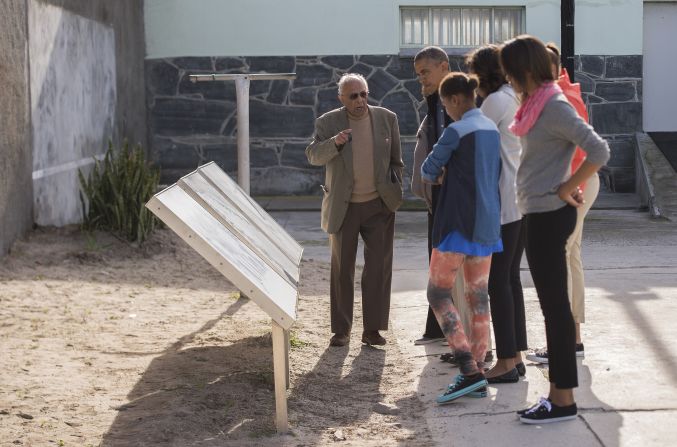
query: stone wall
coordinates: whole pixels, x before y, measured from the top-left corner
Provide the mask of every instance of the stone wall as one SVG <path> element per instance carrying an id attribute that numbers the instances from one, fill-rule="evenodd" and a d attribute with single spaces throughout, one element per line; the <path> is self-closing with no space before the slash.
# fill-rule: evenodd
<path id="1" fill-rule="evenodd" d="M 611 149 L 611 158 L 607 164 L 611 175 L 609 187 L 616 192 L 634 192 L 635 178 L 634 156 L 635 132 L 642 131 L 642 56 L 603 56 L 583 55 L 576 58 L 575 64 L 576 70 L 575 81 L 581 84 L 582 95 L 588 106 L 590 121 L 596 131 L 608 141 Z"/>
<path id="2" fill-rule="evenodd" d="M 234 176 L 236 172 L 236 101 L 234 81 L 191 84 L 188 79 L 189 74 L 221 73 L 296 72 L 298 78 L 293 81 L 252 81 L 250 89 L 250 135 L 252 194 L 319 194 L 324 169 L 308 165 L 304 151 L 312 136 L 314 120 L 322 114 L 338 106 L 336 83 L 342 73 L 359 72 L 369 80 L 370 103 L 391 109 L 398 114 L 403 146 L 403 157 L 410 177 L 416 131 L 426 109 L 414 71 L 412 57 L 401 58 L 397 55 L 364 55 L 360 56 L 288 57 L 189 57 L 146 60 L 146 81 L 149 116 L 149 135 L 153 156 L 162 169 L 162 183 L 171 183 L 201 164 L 212 160 Z M 587 71 L 581 77 L 587 97 L 591 103 L 591 112 L 613 147 L 613 174 L 623 178 L 616 185 L 625 185 L 625 176 L 631 174 L 632 148 L 625 137 L 633 132 L 634 122 L 619 125 L 615 119 L 638 118 L 641 126 L 641 103 L 625 105 L 638 99 L 623 100 L 622 91 L 628 82 L 641 90 L 641 81 L 629 75 L 635 71 L 636 58 L 583 56 L 576 62 Z M 451 70 L 463 69 L 463 57 L 451 57 Z M 600 74 L 593 64 L 598 59 L 605 63 Z M 592 97 L 597 85 L 600 90 Z"/>
<path id="3" fill-rule="evenodd" d="M 32 224 L 32 196 L 28 74 L 26 16 L 27 12 L 25 0 L 3 0 L 0 4 L 0 230 L 0 258 L 7 253 L 13 241 L 30 229 Z"/>

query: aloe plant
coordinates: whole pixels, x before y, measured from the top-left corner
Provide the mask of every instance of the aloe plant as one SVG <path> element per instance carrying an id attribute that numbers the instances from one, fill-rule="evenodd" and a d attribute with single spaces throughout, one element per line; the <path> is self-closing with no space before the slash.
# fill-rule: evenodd
<path id="1" fill-rule="evenodd" d="M 80 197 L 83 211 L 83 228 L 87 230 L 104 230 L 128 241 L 142 243 L 160 222 L 144 205 L 157 190 L 160 176 L 159 169 L 151 167 L 146 160 L 143 148 L 138 144 L 132 149 L 126 140 L 120 149 L 116 151 L 111 141 L 103 160 L 97 160 L 89 176 L 86 179 L 82 171 L 78 172 L 81 189 Z"/>

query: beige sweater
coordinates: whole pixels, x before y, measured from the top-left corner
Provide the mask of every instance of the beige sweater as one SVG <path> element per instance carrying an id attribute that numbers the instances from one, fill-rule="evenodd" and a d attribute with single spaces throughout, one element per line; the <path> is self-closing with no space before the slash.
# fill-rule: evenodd
<path id="1" fill-rule="evenodd" d="M 370 115 L 360 120 L 349 119 L 349 124 L 352 130 L 353 172 L 353 189 L 350 201 L 356 203 L 365 202 L 379 197 L 375 184 L 374 173 L 374 156 L 373 133 L 371 119 Z"/>

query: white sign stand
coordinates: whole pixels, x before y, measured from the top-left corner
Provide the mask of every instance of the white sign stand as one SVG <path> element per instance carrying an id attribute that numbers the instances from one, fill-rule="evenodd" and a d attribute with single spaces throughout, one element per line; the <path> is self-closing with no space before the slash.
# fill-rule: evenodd
<path id="1" fill-rule="evenodd" d="M 238 159 L 238 183 L 243 190 L 250 195 L 250 170 L 249 147 L 249 88 L 251 80 L 292 80 L 296 79 L 296 73 L 277 73 L 275 74 L 222 74 L 200 75 L 189 75 L 190 81 L 194 83 L 199 82 L 209 82 L 234 80 L 236 84 L 237 114 L 237 137 Z"/>
<path id="2" fill-rule="evenodd" d="M 146 205 L 150 210 L 240 290 L 244 292 L 272 318 L 273 359 L 276 406 L 276 428 L 279 433 L 288 432 L 287 403 L 286 391 L 289 386 L 289 329 L 297 319 L 298 286 L 303 248 L 242 189 L 216 165 L 212 162 L 181 178 L 178 182 L 153 196 Z"/>

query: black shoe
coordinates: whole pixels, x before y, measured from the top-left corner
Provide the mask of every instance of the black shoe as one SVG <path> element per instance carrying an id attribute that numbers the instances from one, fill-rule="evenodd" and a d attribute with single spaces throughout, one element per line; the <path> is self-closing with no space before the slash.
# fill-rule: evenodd
<path id="1" fill-rule="evenodd" d="M 579 357 L 584 357 L 584 347 L 583 343 L 577 343 L 576 346 L 576 356 Z"/>
<path id="2" fill-rule="evenodd" d="M 522 377 L 526 375 L 526 368 L 524 363 L 522 362 L 520 362 L 515 365 L 515 366 L 518 372 L 519 376 L 523 376 Z"/>
<path id="3" fill-rule="evenodd" d="M 349 343 L 350 338 L 350 334 L 339 334 L 337 333 L 332 336 L 330 340 L 330 346 L 338 346 L 336 347 L 344 346 Z"/>
<path id="4" fill-rule="evenodd" d="M 455 357 L 453 352 L 448 352 L 450 353 L 445 353 L 440 355 L 440 360 L 444 362 L 449 363 L 454 366 L 458 366 L 459 364 Z M 492 351 L 488 351 L 485 355 L 484 363 L 491 363 L 493 360 L 493 355 Z"/>
<path id="5" fill-rule="evenodd" d="M 519 381 L 519 374 L 517 368 L 513 368 L 513 369 L 505 373 L 498 376 L 487 378 L 488 383 L 492 384 L 507 383 L 515 383 Z"/>
<path id="6" fill-rule="evenodd" d="M 380 335 L 378 331 L 363 331 L 362 338 L 362 342 L 368 345 L 372 346 L 377 345 L 381 346 L 386 344 L 386 339 Z"/>
<path id="7" fill-rule="evenodd" d="M 458 362 L 455 357 L 453 352 L 449 352 L 440 355 L 440 360 L 444 362 L 449 363 L 454 366 L 458 366 Z"/>
<path id="8" fill-rule="evenodd" d="M 554 404 L 549 400 L 542 398 L 539 404 L 529 409 L 520 416 L 520 421 L 527 424 L 540 424 L 557 422 L 575 419 L 577 415 L 577 407 L 575 403 L 571 405 L 561 407 Z"/>
<path id="9" fill-rule="evenodd" d="M 549 399 L 544 397 L 541 397 L 538 402 L 530 407 L 528 407 L 524 409 L 516 411 L 518 418 L 518 419 L 523 415 L 529 411 L 533 409 L 535 409 L 543 403 L 543 401 L 549 401 Z"/>

